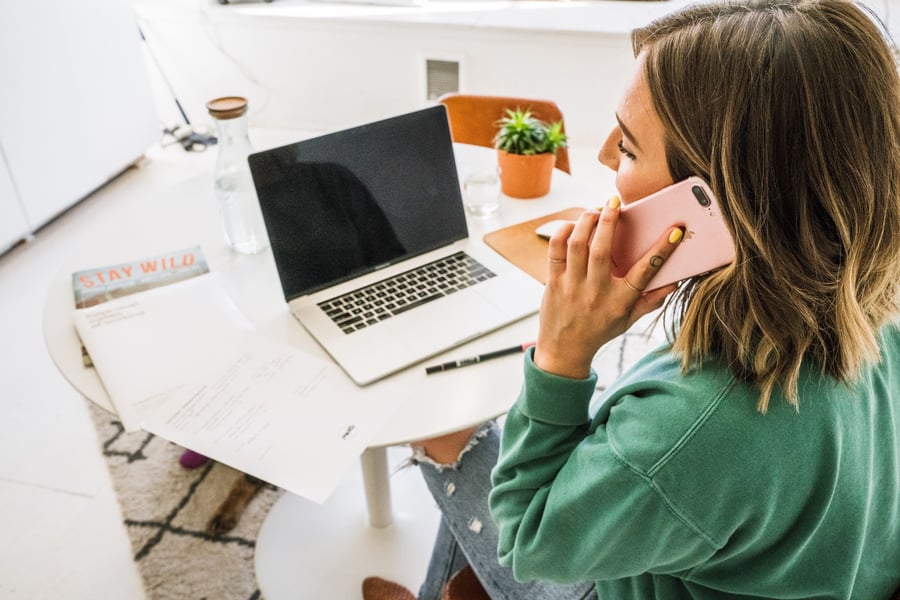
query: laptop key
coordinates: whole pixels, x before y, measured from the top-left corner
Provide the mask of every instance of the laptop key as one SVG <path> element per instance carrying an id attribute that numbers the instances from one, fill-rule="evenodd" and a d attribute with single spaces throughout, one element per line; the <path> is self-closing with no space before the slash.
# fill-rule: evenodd
<path id="1" fill-rule="evenodd" d="M 355 323 L 362 321 L 363 319 L 361 316 L 357 315 L 346 320 L 336 323 L 339 327 L 346 327 Z"/>
<path id="2" fill-rule="evenodd" d="M 422 298 L 416 301 L 407 303 L 405 306 L 399 307 L 393 311 L 395 315 L 397 315 L 437 299 L 443 297 L 443 294 L 438 294 L 428 297 Z"/>

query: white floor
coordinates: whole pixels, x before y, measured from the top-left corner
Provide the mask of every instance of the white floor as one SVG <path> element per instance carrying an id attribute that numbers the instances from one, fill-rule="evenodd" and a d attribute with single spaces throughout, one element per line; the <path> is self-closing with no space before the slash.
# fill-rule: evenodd
<path id="1" fill-rule="evenodd" d="M 4 541 L 0 550 L 0 597 L 35 600 L 46 598 L 139 599 L 144 597 L 110 480 L 83 400 L 59 374 L 45 349 L 41 321 L 46 292 L 62 258 L 78 242 L 79 230 L 115 199 L 115 195 L 95 194 L 37 233 L 35 237 L 0 256 L 0 330 L 4 342 L 0 347 L 0 489 L 0 533 Z M 591 179 L 597 190 L 598 205 L 612 192 L 612 178 L 595 162 L 596 148 L 571 149 L 574 175 Z"/>
<path id="2" fill-rule="evenodd" d="M 0 329 L 3 338 L 0 376 L 0 530 L 5 541 L 0 550 L 0 598 L 61 598 L 134 599 L 143 598 L 142 586 L 136 570 L 111 483 L 84 401 L 57 371 L 45 348 L 41 319 L 46 294 L 60 259 L 76 241 L 78 228 L 104 207 L 92 197 L 0 259 Z"/>

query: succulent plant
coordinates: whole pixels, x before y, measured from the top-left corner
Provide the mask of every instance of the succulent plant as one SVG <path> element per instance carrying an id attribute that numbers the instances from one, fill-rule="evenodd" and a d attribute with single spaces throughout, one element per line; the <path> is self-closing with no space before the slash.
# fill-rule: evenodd
<path id="1" fill-rule="evenodd" d="M 567 136 L 562 129 L 562 121 L 551 123 L 546 123 L 535 117 L 531 111 L 526 108 L 506 109 L 506 114 L 498 122 L 499 129 L 495 139 L 495 144 L 497 148 L 511 154 L 528 155 L 551 153 L 555 154 L 558 149 L 566 146 Z"/>

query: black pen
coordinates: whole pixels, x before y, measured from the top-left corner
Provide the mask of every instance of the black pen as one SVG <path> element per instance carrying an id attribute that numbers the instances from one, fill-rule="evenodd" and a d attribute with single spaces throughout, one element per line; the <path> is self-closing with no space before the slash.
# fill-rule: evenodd
<path id="1" fill-rule="evenodd" d="M 488 360 L 511 354 L 520 353 L 535 345 L 536 342 L 529 342 L 507 348 L 490 352 L 467 358 L 448 362 L 434 366 L 426 367 L 426 374 L 430 374 L 459 368 L 479 363 Z"/>

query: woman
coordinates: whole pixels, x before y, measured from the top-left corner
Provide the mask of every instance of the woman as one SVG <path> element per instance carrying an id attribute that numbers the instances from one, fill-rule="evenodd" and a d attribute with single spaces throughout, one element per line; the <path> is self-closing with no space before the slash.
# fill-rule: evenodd
<path id="1" fill-rule="evenodd" d="M 444 582 L 468 564 L 491 598 L 567 599 L 688 598 L 887 598 L 900 584 L 900 162 L 900 83 L 893 55 L 872 18 L 856 5 L 840 0 L 753 0 L 739 4 L 704 4 L 675 13 L 632 33 L 638 67 L 616 113 L 618 123 L 600 150 L 600 161 L 615 170 L 621 203 L 628 203 L 692 174 L 707 179 L 722 205 L 736 245 L 736 261 L 719 271 L 647 294 L 640 291 L 680 241 L 680 229 L 662 232 L 658 244 L 622 280 L 611 275 L 607 259 L 620 208 L 615 197 L 601 213 L 591 210 L 549 242 L 550 273 L 542 306 L 537 346 L 526 355 L 523 389 L 500 434 L 492 425 L 421 443 L 415 457 L 444 517 L 420 599 L 439 598 Z M 668 298 L 671 343 L 642 359 L 590 406 L 596 375 L 590 366 L 598 349 Z M 374 577 L 363 584 L 367 599 L 389 590 L 389 583 Z"/>

